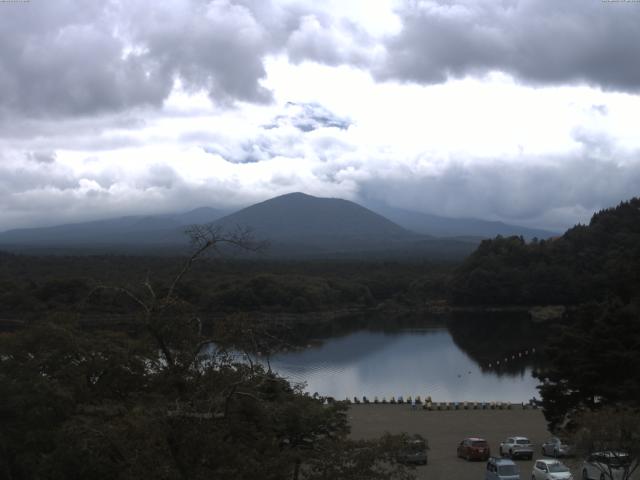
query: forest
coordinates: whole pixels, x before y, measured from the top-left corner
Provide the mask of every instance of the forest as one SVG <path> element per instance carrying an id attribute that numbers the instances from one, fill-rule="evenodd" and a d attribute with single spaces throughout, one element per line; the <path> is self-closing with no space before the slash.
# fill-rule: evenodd
<path id="1" fill-rule="evenodd" d="M 203 314 L 245 311 L 277 312 L 305 312 L 372 307 L 383 302 L 418 303 L 428 299 L 446 298 L 446 286 L 453 264 L 444 263 L 377 261 L 254 261 L 208 257 L 194 264 L 189 276 L 178 286 L 179 296 Z M 35 319 L 50 312 L 71 311 L 97 315 L 132 313 L 130 300 L 105 289 L 95 292 L 98 286 L 132 286 L 146 277 L 160 289 L 177 271 L 183 261 L 180 257 L 106 256 L 32 256 L 2 253 L 0 257 L 0 318 Z"/>
<path id="2" fill-rule="evenodd" d="M 4 272 L 16 270 L 24 291 L 11 282 L 4 295 L 23 301 L 14 303 L 9 313 L 26 309 L 32 314 L 24 328 L 0 335 L 0 478 L 13 479 L 131 479 L 142 478 L 181 479 L 251 479 L 259 471 L 264 479 L 296 478 L 410 479 L 411 469 L 398 461 L 408 437 L 386 435 L 376 440 L 360 441 L 348 439 L 347 405 L 302 392 L 302 386 L 292 385 L 264 366 L 252 361 L 240 361 L 228 353 L 238 348 L 259 344 L 264 353 L 278 345 L 271 341 L 272 332 L 254 323 L 246 323 L 236 315 L 205 330 L 198 316 L 200 309 L 190 303 L 182 282 L 205 252 L 225 243 L 251 249 L 250 239 L 211 232 L 195 239 L 194 252 L 167 277 L 146 275 L 135 285 L 97 283 L 90 285 L 77 278 L 58 279 L 57 269 L 65 259 L 33 260 L 44 283 L 37 285 L 21 258 L 3 257 Z M 89 311 L 133 313 L 134 330 L 104 323 L 100 328 L 83 328 L 79 320 Z M 112 272 L 107 258 L 90 272 L 103 271 L 105 283 Z M 68 269 L 75 274 L 84 270 L 81 261 L 68 261 Z M 337 300 L 342 290 L 334 288 Z M 122 278 L 118 271 L 114 283 Z"/>
<path id="3" fill-rule="evenodd" d="M 459 305 L 523 305 L 560 304 L 568 307 L 561 322 L 553 327 L 544 352 L 545 364 L 535 373 L 539 380 L 545 416 L 552 431 L 578 432 L 581 423 L 589 423 L 589 418 L 583 418 L 585 413 L 613 407 L 612 418 L 629 408 L 636 417 L 640 403 L 640 198 L 633 198 L 614 207 L 595 213 L 588 225 L 577 225 L 558 238 L 526 242 L 520 237 L 498 238 L 484 241 L 452 274 L 449 285 L 449 301 Z"/>
<path id="4" fill-rule="evenodd" d="M 337 326 L 310 327 L 314 313 L 387 308 L 413 312 L 433 303 L 451 308 L 558 304 L 568 306 L 564 318 L 548 327 L 553 330 L 536 370 L 545 414 L 551 430 L 569 432 L 591 421 L 583 415 L 610 407 L 636 416 L 640 403 L 640 199 L 634 199 L 595 214 L 588 225 L 578 225 L 556 239 L 525 241 L 520 237 L 487 239 L 463 263 L 390 261 L 279 261 L 208 257 L 211 248 L 229 241 L 244 248 L 246 239 L 229 237 L 219 230 L 196 239 L 193 257 L 55 256 L 0 255 L 0 318 L 6 328 L 0 336 L 0 478 L 138 478 L 151 475 L 161 478 L 250 478 L 259 467 L 266 478 L 411 478 L 411 468 L 396 462 L 406 438 L 392 435 L 365 443 L 348 439 L 347 405 L 307 394 L 256 363 L 238 363 L 227 352 L 239 348 L 247 352 L 276 350 L 290 332 L 255 316 L 294 314 L 307 333 Z M 504 324 L 515 320 L 457 320 L 454 314 L 449 323 L 455 341 L 477 358 L 483 359 L 490 351 L 476 341 L 490 324 L 495 333 L 518 331 L 529 339 L 537 336 L 536 328 Z M 218 344 L 217 355 L 202 355 L 204 345 Z"/>
<path id="5" fill-rule="evenodd" d="M 487 304 L 520 304 L 525 305 L 548 304 L 562 304 L 575 305 L 596 299 L 601 301 L 609 296 L 619 297 L 625 302 L 630 301 L 640 291 L 640 198 L 634 198 L 617 206 L 595 213 L 588 225 L 576 225 L 560 237 L 544 240 L 535 239 L 527 244 L 522 237 L 500 237 L 483 241 L 474 253 L 470 255 L 456 271 L 450 283 L 450 297 L 453 303 L 474 305 Z"/>

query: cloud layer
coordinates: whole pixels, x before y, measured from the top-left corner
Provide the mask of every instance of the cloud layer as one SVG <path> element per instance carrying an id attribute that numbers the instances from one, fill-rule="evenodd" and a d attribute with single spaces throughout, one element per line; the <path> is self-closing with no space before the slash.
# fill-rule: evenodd
<path id="1" fill-rule="evenodd" d="M 542 85 L 560 85 L 569 83 L 585 83 L 605 89 L 638 92 L 640 88 L 640 62 L 632 60 L 638 56 L 640 41 L 640 31 L 637 27 L 640 16 L 640 7 L 632 2 L 565 0 L 561 2 L 543 2 L 535 0 L 462 0 L 454 2 L 446 0 L 422 0 L 406 3 L 397 10 L 402 20 L 402 31 L 386 40 L 387 60 L 375 70 L 379 77 L 385 79 L 393 78 L 424 83 L 441 83 L 452 77 L 483 74 L 495 70 L 509 73 L 526 83 Z"/>
<path id="2" fill-rule="evenodd" d="M 269 31 L 249 5 L 222 0 L 174 0 L 150 3 L 142 0 L 113 0 L 102 2 L 77 2 L 70 0 L 50 0 L 3 7 L 0 17 L 0 42 L 3 46 L 3 53 L 0 57 L 0 88 L 4 94 L 0 97 L 0 107 L 5 113 L 31 116 L 64 115 L 84 115 L 128 109 L 138 106 L 160 106 L 169 95 L 177 79 L 190 90 L 205 90 L 214 101 L 225 104 L 235 101 L 267 102 L 272 96 L 259 82 L 266 76 L 262 58 L 284 40 L 275 32 Z M 262 15 L 286 15 L 273 8 Z"/>
<path id="3" fill-rule="evenodd" d="M 558 229 L 589 219 L 591 212 L 637 194 L 640 183 L 640 143 L 636 128 L 640 107 L 640 4 L 630 2 L 502 0 L 339 1 L 285 0 L 109 0 L 102 2 L 34 0 L 28 3 L 0 3 L 0 230 L 128 214 L 184 210 L 205 205 L 234 208 L 292 191 L 385 203 L 409 209 L 452 216 L 474 216 Z"/>
<path id="4" fill-rule="evenodd" d="M 178 80 L 189 91 L 205 90 L 213 101 L 226 106 L 236 101 L 270 102 L 273 94 L 260 83 L 266 78 L 264 60 L 267 55 L 283 53 L 294 63 L 313 61 L 333 66 L 348 64 L 370 71 L 380 80 L 396 80 L 432 84 L 454 78 L 500 71 L 510 74 L 527 84 L 556 85 L 584 82 L 605 89 L 636 92 L 640 89 L 640 62 L 636 62 L 640 43 L 640 8 L 631 2 L 502 0 L 498 2 L 487 0 L 422 0 L 399 3 L 395 13 L 402 28 L 395 34 L 374 36 L 352 18 L 321 10 L 310 2 L 295 2 L 211 0 L 174 0 L 150 3 L 142 0 L 112 0 L 104 2 L 77 2 L 70 0 L 51 0 L 1 6 L 0 39 L 4 51 L 0 59 L 0 110 L 4 115 L 45 116 L 88 115 L 145 106 L 161 107 Z"/>

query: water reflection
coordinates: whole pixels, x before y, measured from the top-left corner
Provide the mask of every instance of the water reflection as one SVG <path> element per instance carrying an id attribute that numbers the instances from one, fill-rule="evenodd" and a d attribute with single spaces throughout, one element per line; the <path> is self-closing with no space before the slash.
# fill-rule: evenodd
<path id="1" fill-rule="evenodd" d="M 497 359 L 504 354 L 505 346 L 514 351 L 519 345 L 508 345 L 504 338 L 497 338 L 492 348 L 472 329 L 464 328 L 464 324 L 456 323 L 448 327 L 443 325 L 421 328 L 411 327 L 393 331 L 361 330 L 328 340 L 300 351 L 276 354 L 270 361 L 273 369 L 294 382 L 306 382 L 308 391 L 341 399 L 356 396 L 379 397 L 429 395 L 436 401 L 526 401 L 537 395 L 537 381 L 531 377 L 532 365 L 529 358 L 517 358 L 512 361 L 510 368 L 498 370 L 486 368 L 493 350 Z M 513 324 L 506 330 L 519 335 L 523 326 Z M 467 345 L 473 357 L 462 349 L 460 345 Z M 486 332 L 488 327 L 477 325 Z"/>
<path id="2" fill-rule="evenodd" d="M 526 367 L 538 366 L 540 362 L 539 354 L 551 329 L 551 324 L 541 324 L 530 321 L 526 315 L 520 315 L 506 312 L 500 313 L 494 313 L 460 314 L 455 314 L 450 317 L 446 324 L 456 345 L 477 362 L 484 370 L 493 371 L 500 375 L 521 375 L 525 373 Z"/>

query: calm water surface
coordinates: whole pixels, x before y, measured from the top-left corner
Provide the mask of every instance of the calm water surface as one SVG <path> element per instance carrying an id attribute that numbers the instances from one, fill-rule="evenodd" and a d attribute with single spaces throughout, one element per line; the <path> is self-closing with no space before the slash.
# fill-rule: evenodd
<path id="1" fill-rule="evenodd" d="M 393 333 L 369 331 L 361 331 L 337 338 L 328 339 L 318 346 L 311 346 L 304 350 L 276 355 L 270 359 L 272 368 L 281 375 L 294 382 L 307 382 L 307 391 L 342 399 L 355 396 L 380 397 L 430 395 L 434 401 L 502 401 L 521 402 L 539 396 L 535 386 L 539 383 L 531 375 L 532 368 L 519 359 L 520 368 L 516 368 L 517 373 L 501 374 L 483 368 L 457 346 L 446 326 L 430 328 L 401 330 Z"/>

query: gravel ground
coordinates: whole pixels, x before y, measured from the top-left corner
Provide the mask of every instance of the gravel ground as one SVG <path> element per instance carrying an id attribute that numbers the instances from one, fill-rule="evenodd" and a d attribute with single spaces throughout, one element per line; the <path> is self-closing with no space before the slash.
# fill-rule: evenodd
<path id="1" fill-rule="evenodd" d="M 468 462 L 456 457 L 456 447 L 463 438 L 473 436 L 485 438 L 490 444 L 492 455 L 498 456 L 499 443 L 509 436 L 520 435 L 528 437 L 534 445 L 534 461 L 517 460 L 523 480 L 530 480 L 533 463 L 540 456 L 541 445 L 549 436 L 542 412 L 538 410 L 472 410 L 438 411 L 412 410 L 409 405 L 391 405 L 370 404 L 366 405 L 351 405 L 349 412 L 349 418 L 352 429 L 352 438 L 363 439 L 374 438 L 386 433 L 419 433 L 428 440 L 430 449 L 428 453 L 429 465 L 416 467 L 417 478 L 435 480 L 484 480 L 485 462 Z M 580 478 L 574 462 L 565 461 L 572 469 L 575 479 Z"/>

